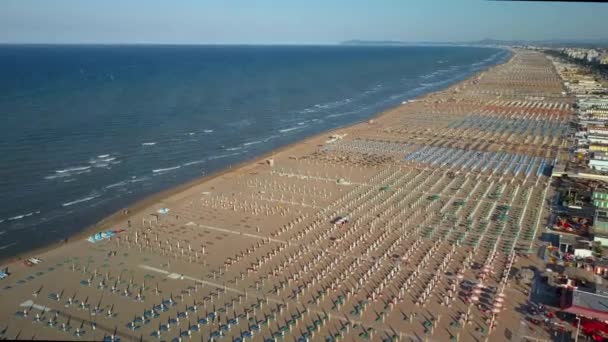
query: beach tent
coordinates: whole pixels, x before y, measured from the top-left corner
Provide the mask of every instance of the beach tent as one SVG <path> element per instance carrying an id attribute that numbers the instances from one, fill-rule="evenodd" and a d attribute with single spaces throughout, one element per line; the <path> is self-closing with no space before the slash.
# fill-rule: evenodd
<path id="1" fill-rule="evenodd" d="M 95 243 L 103 240 L 108 239 L 117 234 L 113 231 L 109 230 L 107 231 L 99 232 L 88 237 L 87 240 L 88 241 L 92 243 Z"/>

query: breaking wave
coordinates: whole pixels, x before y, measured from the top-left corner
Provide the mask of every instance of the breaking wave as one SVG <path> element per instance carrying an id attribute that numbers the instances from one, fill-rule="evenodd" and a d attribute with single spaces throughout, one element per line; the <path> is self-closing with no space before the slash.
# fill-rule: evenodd
<path id="1" fill-rule="evenodd" d="M 81 203 L 89 201 L 94 199 L 100 197 L 100 195 L 93 195 L 95 196 L 90 196 L 72 201 L 71 202 L 67 202 L 62 204 L 63 207 L 67 207 L 72 205 Z"/>

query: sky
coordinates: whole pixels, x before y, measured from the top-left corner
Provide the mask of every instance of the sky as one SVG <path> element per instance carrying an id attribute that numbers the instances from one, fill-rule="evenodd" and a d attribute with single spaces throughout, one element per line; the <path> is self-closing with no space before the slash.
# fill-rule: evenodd
<path id="1" fill-rule="evenodd" d="M 240 44 L 331 44 L 351 39 L 447 42 L 469 41 L 487 38 L 507 40 L 584 39 L 608 39 L 608 4 L 594 3 L 541 3 L 471 0 L 202 0 L 0 0 L 0 43 L 101 43 Z"/>

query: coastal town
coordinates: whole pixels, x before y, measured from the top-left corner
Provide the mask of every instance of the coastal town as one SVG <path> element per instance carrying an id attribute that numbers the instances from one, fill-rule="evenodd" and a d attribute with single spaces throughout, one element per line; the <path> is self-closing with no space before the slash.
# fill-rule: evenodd
<path id="1" fill-rule="evenodd" d="M 584 61 L 591 63 L 596 63 L 602 65 L 608 65 L 608 49 L 592 49 L 570 48 L 564 48 L 559 51 L 566 56 L 571 58 L 575 60 Z"/>
<path id="2" fill-rule="evenodd" d="M 515 48 L 511 59 L 443 90 L 404 103 L 365 122 L 309 138 L 240 167 L 217 174 L 139 210 L 125 210 L 88 237 L 4 265 L 0 275 L 0 338 L 65 340 L 226 341 L 565 341 L 608 340 L 608 209 L 608 83 L 576 62 L 571 52 L 548 53 L 527 48 Z"/>

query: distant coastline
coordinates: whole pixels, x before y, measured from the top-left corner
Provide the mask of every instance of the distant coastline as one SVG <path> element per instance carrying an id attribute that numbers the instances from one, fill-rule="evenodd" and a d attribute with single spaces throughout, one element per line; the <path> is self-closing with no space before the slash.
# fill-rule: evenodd
<path id="1" fill-rule="evenodd" d="M 363 40 L 349 40 L 338 43 L 341 45 L 352 46 L 459 46 L 470 45 L 467 43 L 441 42 L 408 42 L 387 40 L 385 41 Z"/>
<path id="2" fill-rule="evenodd" d="M 529 45 L 550 47 L 554 48 L 559 47 L 575 47 L 598 48 L 608 48 L 608 39 L 574 40 L 563 39 L 545 40 L 503 40 L 486 38 L 481 40 L 473 41 L 462 41 L 458 42 L 426 41 L 411 42 L 395 40 L 362 40 L 354 39 L 341 42 L 340 45 L 351 46 L 472 46 L 479 47 L 483 46 L 496 47 L 504 46 L 505 47 L 524 46 Z"/>

